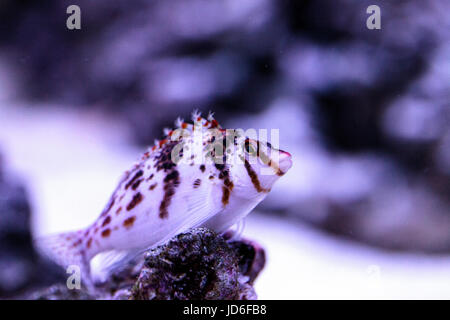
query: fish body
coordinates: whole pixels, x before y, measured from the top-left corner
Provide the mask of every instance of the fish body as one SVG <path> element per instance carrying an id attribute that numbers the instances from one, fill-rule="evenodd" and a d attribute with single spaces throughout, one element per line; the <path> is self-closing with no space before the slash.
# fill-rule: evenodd
<path id="1" fill-rule="evenodd" d="M 264 199 L 277 179 L 286 173 L 292 165 L 290 153 L 275 149 L 268 143 L 249 138 L 242 132 L 222 129 L 215 119 L 210 116 L 205 120 L 197 112 L 192 115 L 193 124 L 189 124 L 181 120 L 177 120 L 175 130 L 166 129 L 164 139 L 155 143 L 131 168 L 124 173 L 110 199 L 98 218 L 90 225 L 84 229 L 50 236 L 41 240 L 38 245 L 45 253 L 62 266 L 79 265 L 84 272 L 90 273 L 89 263 L 93 257 L 100 253 L 112 250 L 126 251 L 141 250 L 163 243 L 174 236 L 195 227 L 207 227 L 219 233 L 223 232 L 246 216 L 254 207 Z"/>

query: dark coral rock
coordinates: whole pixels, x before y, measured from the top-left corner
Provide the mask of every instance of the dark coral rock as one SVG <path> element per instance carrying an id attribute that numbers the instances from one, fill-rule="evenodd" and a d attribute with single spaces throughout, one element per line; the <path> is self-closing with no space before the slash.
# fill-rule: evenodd
<path id="1" fill-rule="evenodd" d="M 27 299 L 34 300 L 91 300 L 96 299 L 84 290 L 74 289 L 68 289 L 67 285 L 61 284 L 56 284 L 50 287 L 33 293 L 28 296 Z"/>
<path id="2" fill-rule="evenodd" d="M 239 241 L 232 241 L 228 243 L 232 248 L 238 255 L 239 263 L 240 273 L 248 278 L 248 283 L 252 285 L 260 272 L 264 267 L 266 259 L 264 249 L 257 244 L 253 242 L 248 240 L 243 239 Z"/>
<path id="3" fill-rule="evenodd" d="M 262 256 L 248 243 L 235 242 L 230 244 L 226 242 L 224 238 L 207 229 L 199 228 L 178 236 L 166 244 L 158 247 L 148 252 L 145 257 L 145 262 L 138 279 L 131 291 L 130 299 L 144 300 L 153 299 L 255 299 L 256 295 L 251 285 L 254 279 L 265 263 L 263 259 L 256 263 L 260 269 L 256 272 L 249 272 L 254 264 L 254 258 Z"/>
<path id="4" fill-rule="evenodd" d="M 89 293 L 83 288 L 79 290 L 69 290 L 64 284 L 56 284 L 44 290 L 39 290 L 25 296 L 26 299 L 53 300 L 86 300 L 93 299 L 116 300 L 181 299 L 232 299 L 247 300 L 256 299 L 256 294 L 252 286 L 254 281 L 264 266 L 265 262 L 265 254 L 263 249 L 256 244 L 248 240 L 226 240 L 228 236 L 221 236 L 206 228 L 198 228 L 177 236 L 167 243 L 149 251 L 143 256 L 133 259 L 119 267 L 109 276 L 105 282 L 97 284 L 97 292 Z"/>
<path id="5" fill-rule="evenodd" d="M 160 300 L 177 299 L 184 300 L 225 299 L 248 300 L 256 299 L 256 294 L 253 288 L 253 283 L 265 264 L 265 254 L 263 249 L 258 245 L 248 240 L 226 240 L 229 235 L 221 236 L 208 229 L 198 228 L 179 235 L 167 243 L 149 251 L 144 255 L 129 261 L 118 268 L 109 276 L 105 282 L 97 284 L 97 292 L 89 293 L 83 288 L 79 290 L 69 290 L 64 284 L 56 284 L 44 290 L 39 290 L 25 296 L 26 299 L 43 300 L 88 300 L 92 299 L 115 300 L 147 300 L 156 299 Z"/>

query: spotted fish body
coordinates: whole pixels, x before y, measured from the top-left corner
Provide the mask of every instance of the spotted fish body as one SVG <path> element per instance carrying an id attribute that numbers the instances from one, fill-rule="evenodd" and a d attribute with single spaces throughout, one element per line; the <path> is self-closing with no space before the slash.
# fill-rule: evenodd
<path id="1" fill-rule="evenodd" d="M 194 111 L 192 124 L 186 123 L 180 119 L 176 122 L 177 129 L 165 131 L 165 138 L 155 143 L 122 177 L 105 208 L 95 222 L 86 228 L 81 230 L 59 234 L 42 239 L 38 244 L 50 257 L 63 266 L 78 264 L 89 274 L 89 261 L 98 254 L 110 250 L 142 250 L 162 243 L 174 236 L 191 228 L 203 226 L 219 232 L 223 232 L 247 215 L 269 192 L 274 182 L 288 170 L 292 164 L 289 153 L 275 149 L 268 143 L 251 139 L 233 130 L 224 130 L 210 114 L 206 120 Z"/>

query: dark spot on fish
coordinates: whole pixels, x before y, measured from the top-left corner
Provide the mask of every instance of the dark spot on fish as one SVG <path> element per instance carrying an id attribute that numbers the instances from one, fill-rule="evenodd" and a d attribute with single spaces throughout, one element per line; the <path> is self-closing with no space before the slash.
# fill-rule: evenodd
<path id="1" fill-rule="evenodd" d="M 80 240 L 79 238 L 77 241 L 73 243 L 72 247 L 74 247 L 74 248 L 81 244 L 82 242 L 81 238 Z"/>
<path id="2" fill-rule="evenodd" d="M 209 177 L 210 180 L 214 179 L 214 177 L 215 176 L 211 175 Z"/>
<path id="3" fill-rule="evenodd" d="M 132 185 L 132 189 L 135 190 L 137 189 L 143 180 L 144 179 L 140 179 L 138 180 Z"/>
<path id="4" fill-rule="evenodd" d="M 230 181 L 227 177 L 224 181 L 224 184 L 231 192 L 234 187 L 234 185 L 232 181 Z"/>
<path id="5" fill-rule="evenodd" d="M 228 170 L 222 170 L 219 175 L 219 179 L 225 179 L 223 178 L 228 177 L 229 173 Z"/>
<path id="6" fill-rule="evenodd" d="M 87 242 L 87 248 L 90 248 L 92 243 L 92 238 L 89 238 Z"/>
<path id="7" fill-rule="evenodd" d="M 141 193 L 139 192 L 135 194 L 130 202 L 126 207 L 127 211 L 128 211 L 132 210 L 135 207 L 142 201 L 143 197 Z"/>
<path id="8" fill-rule="evenodd" d="M 167 218 L 168 214 L 168 210 L 167 210 L 171 202 L 171 198 L 175 193 L 175 188 L 178 187 L 179 183 L 180 183 L 178 171 L 174 170 L 171 172 L 165 177 L 163 191 L 164 189 L 164 196 L 160 204 L 159 213 L 159 217 L 162 219 Z"/>
<path id="9" fill-rule="evenodd" d="M 171 159 L 171 154 L 174 147 L 181 142 L 175 141 L 170 141 L 164 145 L 160 151 L 160 152 L 155 158 L 155 166 L 157 170 L 158 171 L 163 170 L 166 172 L 174 168 L 176 165 Z M 181 158 L 182 154 L 182 150 L 180 150 L 179 155 Z"/>
<path id="10" fill-rule="evenodd" d="M 109 216 L 105 218 L 102 224 L 102 228 L 103 227 L 110 223 L 111 221 L 111 217 Z"/>
<path id="11" fill-rule="evenodd" d="M 231 192 L 234 186 L 230 179 L 229 178 L 229 172 L 225 164 L 217 164 L 216 162 L 215 166 L 218 171 L 219 171 L 219 176 L 218 174 L 219 179 L 223 180 L 222 195 L 222 202 L 223 206 L 225 206 L 229 203 L 229 199 L 231 194 Z"/>
<path id="12" fill-rule="evenodd" d="M 101 236 L 104 237 L 109 237 L 110 233 L 111 235 L 111 231 L 110 229 L 106 229 L 102 231 Z"/>
<path id="13" fill-rule="evenodd" d="M 222 202 L 223 206 L 226 206 L 228 204 L 230 195 L 231 192 L 229 191 L 231 190 L 224 186 L 222 188 Z"/>
<path id="14" fill-rule="evenodd" d="M 128 189 L 131 185 L 135 183 L 136 180 L 140 178 L 143 174 L 144 173 L 143 170 L 139 170 L 127 184 L 126 183 L 125 189 Z"/>
<path id="15" fill-rule="evenodd" d="M 178 184 L 179 172 L 175 170 L 174 170 L 168 174 L 165 178 L 164 181 L 165 183 L 172 182 L 175 184 Z"/>
<path id="16" fill-rule="evenodd" d="M 193 184 L 194 189 L 195 188 L 198 188 L 201 184 L 201 179 L 196 179 Z"/>
<path id="17" fill-rule="evenodd" d="M 116 212 L 116 215 L 120 214 L 121 210 L 122 212 L 122 207 L 119 207 Z"/>
<path id="18" fill-rule="evenodd" d="M 252 183 L 257 191 L 258 192 L 267 192 L 269 191 L 261 187 L 259 180 L 256 173 L 255 172 L 252 168 L 250 164 L 246 159 L 245 162 L 245 167 L 250 178 L 252 182 Z"/>
<path id="19" fill-rule="evenodd" d="M 125 220 L 124 219 L 123 226 L 128 229 L 132 227 L 136 219 L 136 218 L 137 217 L 133 216 L 131 217 L 130 217 Z"/>
<path id="20" fill-rule="evenodd" d="M 203 165 L 200 165 L 199 169 L 203 172 L 205 172 L 205 165 L 201 164 Z"/>
<path id="21" fill-rule="evenodd" d="M 157 185 L 157 183 L 152 184 L 149 188 L 149 190 L 151 190 L 155 189 L 155 188 Z"/>
<path id="22" fill-rule="evenodd" d="M 146 180 L 147 181 L 151 180 L 154 176 L 153 172 Z"/>
<path id="23" fill-rule="evenodd" d="M 80 242 L 81 244 L 81 239 L 80 239 L 76 241 L 72 243 L 71 243 L 70 247 L 74 248 L 78 246 L 79 244 Z"/>

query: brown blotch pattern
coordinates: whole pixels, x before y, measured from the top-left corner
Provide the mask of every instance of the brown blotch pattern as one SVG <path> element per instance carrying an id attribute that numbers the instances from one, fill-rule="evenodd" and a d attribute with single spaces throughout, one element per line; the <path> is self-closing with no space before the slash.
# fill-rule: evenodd
<path id="1" fill-rule="evenodd" d="M 163 199 L 160 204 L 159 212 L 159 216 L 162 220 L 163 219 L 168 217 L 168 206 L 170 205 L 172 196 L 175 194 L 175 188 L 178 187 L 179 183 L 180 183 L 178 171 L 174 170 L 167 174 L 167 175 L 164 180 L 164 195 Z"/>
<path id="2" fill-rule="evenodd" d="M 127 189 L 132 185 L 134 184 L 136 180 L 140 178 L 143 174 L 144 173 L 143 170 L 139 170 L 127 184 L 126 183 L 125 189 Z"/>
<path id="3" fill-rule="evenodd" d="M 89 238 L 87 242 L 87 248 L 90 248 L 92 243 L 92 238 Z"/>
<path id="4" fill-rule="evenodd" d="M 120 214 L 121 210 L 122 212 L 122 207 L 119 207 L 116 212 L 116 215 Z"/>
<path id="5" fill-rule="evenodd" d="M 74 248 L 81 244 L 82 243 L 82 239 L 81 238 L 77 240 L 77 241 L 73 243 L 72 247 L 74 247 Z"/>
<path id="6" fill-rule="evenodd" d="M 228 204 L 230 196 L 231 190 L 224 186 L 222 188 L 222 202 L 223 206 L 226 206 Z"/>
<path id="7" fill-rule="evenodd" d="M 223 181 L 222 194 L 222 198 L 221 200 L 224 207 L 229 203 L 229 199 L 234 186 L 233 182 L 230 180 L 229 175 L 229 170 L 228 170 L 226 165 L 224 164 L 217 164 L 216 162 L 215 166 L 216 168 L 219 172 L 218 178 Z"/>
<path id="8" fill-rule="evenodd" d="M 199 169 L 203 172 L 205 172 L 205 168 L 206 170 L 205 165 L 201 164 L 203 165 L 200 165 Z"/>
<path id="9" fill-rule="evenodd" d="M 125 220 L 124 219 L 123 226 L 128 229 L 132 227 L 136 219 L 136 218 L 137 217 L 133 216 L 131 217 L 130 217 Z"/>
<path id="10" fill-rule="evenodd" d="M 102 231 L 101 236 L 104 237 L 109 237 L 110 233 L 111 235 L 111 231 L 110 229 L 106 229 Z"/>
<path id="11" fill-rule="evenodd" d="M 127 211 L 129 211 L 136 207 L 142 200 L 143 198 L 142 194 L 139 192 L 135 194 L 130 202 L 126 207 Z"/>
<path id="12" fill-rule="evenodd" d="M 155 188 L 157 185 L 157 183 L 152 184 L 149 188 L 149 190 L 151 190 L 155 189 Z"/>
<path id="13" fill-rule="evenodd" d="M 196 179 L 193 184 L 194 189 L 195 188 L 198 188 L 201 184 L 201 179 Z"/>
<path id="14" fill-rule="evenodd" d="M 231 191 L 233 190 L 234 186 L 233 182 L 231 181 L 227 178 L 224 181 L 224 185 Z"/>
<path id="15" fill-rule="evenodd" d="M 136 190 L 139 186 L 143 180 L 144 179 L 140 179 L 138 180 L 131 186 L 132 190 Z"/>
<path id="16" fill-rule="evenodd" d="M 111 216 L 107 216 L 104 220 L 102 224 L 102 228 L 103 227 L 107 225 L 111 222 Z"/>
<path id="17" fill-rule="evenodd" d="M 259 180 L 256 173 L 255 172 L 248 161 L 246 159 L 245 161 L 245 167 L 250 178 L 252 182 L 252 183 L 257 191 L 258 192 L 267 192 L 269 191 L 261 187 Z"/>
<path id="18" fill-rule="evenodd" d="M 165 143 L 159 154 L 155 157 L 155 167 L 157 171 L 164 170 L 164 172 L 167 172 L 173 169 L 176 165 L 171 159 L 171 155 L 173 148 L 180 142 L 176 141 L 172 141 Z M 182 157 L 182 150 L 180 150 L 180 157 Z"/>

